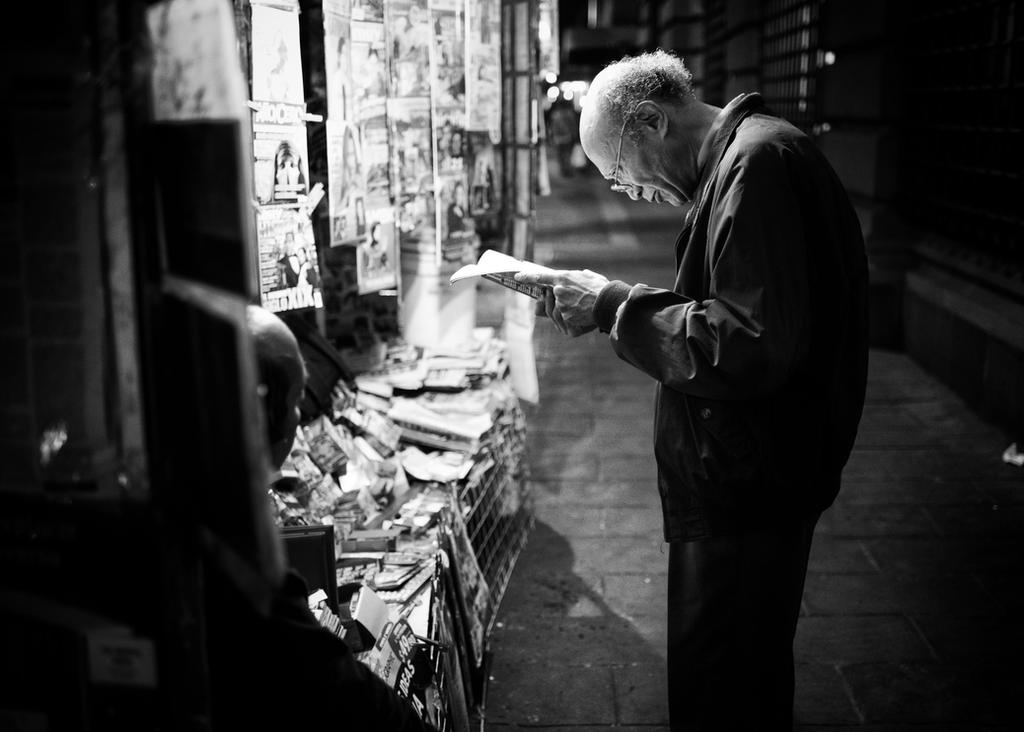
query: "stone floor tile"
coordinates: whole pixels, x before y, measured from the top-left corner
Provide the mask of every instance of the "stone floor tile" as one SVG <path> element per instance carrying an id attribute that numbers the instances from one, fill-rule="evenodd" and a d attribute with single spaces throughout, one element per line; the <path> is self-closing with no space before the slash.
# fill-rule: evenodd
<path id="1" fill-rule="evenodd" d="M 491 649 L 496 659 L 501 656 L 503 665 L 543 663 L 553 667 L 584 667 L 588 665 L 611 665 L 627 663 L 659 663 L 660 657 L 651 645 L 648 638 L 657 629 L 641 620 L 633 621 L 621 618 L 606 610 L 605 615 L 578 618 L 572 617 L 528 618 L 510 617 L 501 629 L 496 629 L 492 635 Z"/>
<path id="2" fill-rule="evenodd" d="M 611 670 L 605 667 L 573 667 L 571 671 L 553 668 L 549 659 L 533 663 L 516 663 L 500 662 L 496 659 L 489 682 L 486 714 L 490 724 L 511 723 L 531 726 L 542 725 L 546 727 L 561 725 L 574 726 L 577 730 L 582 725 L 598 727 L 615 724 L 614 691 Z"/>
<path id="3" fill-rule="evenodd" d="M 873 573 L 878 571 L 874 560 L 866 551 L 862 540 L 856 539 L 839 538 L 822 533 L 818 533 L 814 536 L 811 548 L 808 567 L 808 572 L 855 573 Z"/>
<path id="4" fill-rule="evenodd" d="M 913 618 L 924 637 L 935 650 L 940 661 L 959 666 L 981 665 L 986 666 L 1006 666 L 1018 664 L 1024 649 L 1024 627 L 1017 616 L 1007 615 L 988 618 L 954 618 L 931 615 L 921 615 Z"/>
<path id="5" fill-rule="evenodd" d="M 530 476 L 544 480 L 598 480 L 598 474 L 599 466 L 596 458 L 589 455 L 569 456 L 561 454 L 548 454 L 536 457 L 530 456 L 529 466 Z"/>
<path id="6" fill-rule="evenodd" d="M 805 584 L 804 603 L 810 615 L 869 615 L 902 614 L 938 615 L 946 617 L 986 617 L 998 611 L 998 607 L 972 576 L 928 577 L 907 578 L 872 574 L 837 574 L 809 573 Z"/>
<path id="7" fill-rule="evenodd" d="M 543 568 L 531 568 L 528 573 L 525 566 L 519 568 L 525 570 L 507 588 L 498 616 L 499 622 L 520 622 L 525 618 L 540 616 L 568 617 L 571 609 L 584 601 L 600 602 L 604 596 L 603 577 L 594 575 L 583 576 L 561 572 L 552 572 Z"/>
<path id="8" fill-rule="evenodd" d="M 662 663 L 644 665 L 634 664 L 611 667 L 612 672 L 618 725 L 668 725 L 668 698 L 666 666 Z"/>
<path id="9" fill-rule="evenodd" d="M 605 508 L 604 518 L 605 526 L 604 535 L 608 537 L 636 536 L 651 535 L 661 538 L 663 533 L 663 514 L 659 499 L 656 504 L 645 507 L 618 507 L 610 506 Z"/>
<path id="10" fill-rule="evenodd" d="M 599 459 L 599 476 L 601 480 L 646 480 L 655 486 L 657 479 L 657 469 L 653 455 L 639 456 L 622 455 L 615 453 L 605 453 Z"/>
<path id="11" fill-rule="evenodd" d="M 585 537 L 594 537 L 599 538 L 605 536 L 605 508 L 597 506 L 575 504 L 562 506 L 555 510 L 545 510 L 541 506 L 536 513 L 557 532 L 570 539 Z"/>
<path id="12" fill-rule="evenodd" d="M 498 732 L 517 732 L 521 730 L 530 730 L 534 732 L 538 729 L 543 729 L 543 732 L 583 732 L 583 730 L 602 730 L 606 729 L 616 732 L 670 732 L 668 727 L 659 725 L 627 726 L 621 726 L 617 724 L 589 724 L 585 727 L 575 726 L 517 725 L 500 722 L 488 722 L 486 729 Z"/>
<path id="13" fill-rule="evenodd" d="M 843 481 L 876 481 L 907 478 L 926 478 L 941 474 L 947 469 L 942 452 L 937 446 L 925 448 L 891 449 L 858 448 L 854 449 L 843 471 Z M 965 480 L 975 476 L 966 475 Z"/>
<path id="14" fill-rule="evenodd" d="M 1024 505 L 1002 505 L 985 502 L 964 506 L 937 505 L 928 507 L 928 511 L 943 535 L 951 536 L 964 535 L 981 535 L 987 538 L 1016 537 L 1024 535 Z"/>
<path id="15" fill-rule="evenodd" d="M 996 725 L 1019 720 L 1020 693 L 1024 690 L 1019 673 L 1007 676 L 1006 669 L 989 669 L 953 667 L 938 663 L 875 663 L 844 665 L 841 670 L 852 692 L 855 701 L 867 723 L 938 723 Z"/>
<path id="16" fill-rule="evenodd" d="M 984 573 L 977 576 L 978 581 L 989 596 L 993 598 L 1003 612 L 1019 616 L 1024 612 L 1024 575 L 1020 571 L 1009 574 Z"/>
<path id="17" fill-rule="evenodd" d="M 653 616 L 660 619 L 665 619 L 667 610 L 667 582 L 664 575 L 654 574 L 622 574 L 618 575 L 606 575 L 603 579 L 603 587 L 604 601 L 613 612 L 623 617 L 634 618 L 640 616 Z"/>
<path id="18" fill-rule="evenodd" d="M 1019 505 L 1024 504 L 1024 469 L 1020 469 L 1020 476 L 1004 479 L 977 480 L 976 486 L 994 505 Z"/>
<path id="19" fill-rule="evenodd" d="M 875 404 L 864 405 L 859 426 L 858 435 L 865 430 L 880 430 L 891 431 L 895 429 L 920 431 L 924 426 L 918 416 L 904 404 L 897 403 L 891 404 Z"/>
<path id="20" fill-rule="evenodd" d="M 863 539 L 865 546 L 883 572 L 903 576 L 944 576 L 969 574 L 1010 573 L 1017 569 L 1024 569 L 1024 552 L 1020 551 L 1020 542 L 1005 538 L 997 540 L 981 536 L 959 537 L 898 537 L 876 536 Z"/>
<path id="21" fill-rule="evenodd" d="M 980 729 L 977 725 L 969 724 L 965 725 L 940 723 L 932 724 L 907 723 L 905 724 L 867 724 L 852 726 L 824 724 L 826 725 L 800 724 L 794 725 L 794 732 L 1005 732 L 1016 731 L 1015 727 L 1000 725 L 986 725 Z"/>
<path id="22" fill-rule="evenodd" d="M 541 480 L 534 478 L 531 483 L 538 505 L 537 515 L 545 515 L 547 508 L 569 504 L 576 504 L 612 507 L 643 507 L 660 509 L 660 497 L 655 486 L 651 485 L 646 481 L 635 482 L 613 481 L 559 481 Z"/>
<path id="23" fill-rule="evenodd" d="M 936 505 L 985 504 L 991 505 L 991 500 L 977 485 L 975 481 L 954 481 L 931 479 L 916 479 L 912 478 L 899 480 L 844 482 L 836 501 L 845 506 L 891 504 Z"/>
<path id="24" fill-rule="evenodd" d="M 624 574 L 635 573 L 639 569 L 646 573 L 663 574 L 667 571 L 667 552 L 662 553 L 663 543 L 660 531 L 653 531 L 647 536 L 613 537 L 597 539 L 581 538 L 574 542 L 573 571 L 591 574 Z"/>
<path id="25" fill-rule="evenodd" d="M 911 622 L 906 617 L 896 615 L 848 617 L 839 616 L 819 617 L 801 617 L 798 623 L 793 653 L 798 661 L 831 664 L 838 664 L 871 661 L 885 661 L 890 662 L 933 659 L 931 651 Z"/>
<path id="26" fill-rule="evenodd" d="M 933 536 L 937 533 L 935 525 L 919 505 L 848 505 L 838 502 L 823 513 L 817 524 L 816 533 L 838 537 L 855 538 L 886 536 Z"/>
<path id="27" fill-rule="evenodd" d="M 824 664 L 796 663 L 795 671 L 794 724 L 824 723 L 837 724 L 858 724 L 861 720 L 854 706 L 839 670 L 834 665 Z"/>

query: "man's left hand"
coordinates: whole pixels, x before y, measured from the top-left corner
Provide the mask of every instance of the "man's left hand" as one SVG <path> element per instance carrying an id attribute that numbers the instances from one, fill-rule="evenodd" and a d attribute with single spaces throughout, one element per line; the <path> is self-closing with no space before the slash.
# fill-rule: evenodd
<path id="1" fill-rule="evenodd" d="M 589 270 L 558 270 L 548 273 L 523 272 L 516 275 L 516 281 L 547 286 L 545 299 L 537 303 L 537 315 L 546 315 L 561 332 L 576 337 L 596 328 L 593 313 L 593 308 L 599 293 L 608 282 L 608 278 Z"/>

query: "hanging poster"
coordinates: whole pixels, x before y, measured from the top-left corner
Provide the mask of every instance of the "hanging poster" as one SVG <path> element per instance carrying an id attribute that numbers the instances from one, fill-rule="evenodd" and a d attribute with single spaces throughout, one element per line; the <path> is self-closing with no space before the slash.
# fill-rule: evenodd
<path id="1" fill-rule="evenodd" d="M 304 99 L 299 38 L 298 3 L 287 0 L 278 0 L 272 5 L 265 5 L 253 0 L 251 33 L 252 87 L 253 100 L 304 105 Z"/>
<path id="2" fill-rule="evenodd" d="M 365 174 L 366 208 L 373 209 L 390 206 L 392 201 L 390 178 L 390 138 L 385 99 L 380 99 L 363 105 L 359 113 L 359 130 L 362 143 L 363 167 Z"/>
<path id="3" fill-rule="evenodd" d="M 353 83 L 352 65 L 350 0 L 325 0 L 323 5 L 325 30 L 324 48 L 328 112 L 328 119 L 352 119 Z"/>
<path id="4" fill-rule="evenodd" d="M 357 258 L 358 287 L 360 295 L 397 286 L 397 234 L 395 226 L 395 211 L 391 193 L 390 176 L 390 155 L 388 119 L 384 99 L 371 104 L 365 104 L 360 111 L 360 129 L 363 142 L 364 168 L 366 175 L 366 233 L 359 243 Z"/>
<path id="5" fill-rule="evenodd" d="M 500 60 L 500 0 L 467 0 L 466 56 L 468 61 L 465 83 L 466 87 L 467 129 L 475 131 L 486 131 L 491 133 L 493 142 L 500 142 L 501 112 L 500 81 L 501 77 Z"/>
<path id="6" fill-rule="evenodd" d="M 263 102 L 255 102 L 253 117 L 254 178 L 257 199 L 260 204 L 276 203 L 303 204 L 308 194 L 308 171 L 306 130 L 301 106 Z"/>
<path id="7" fill-rule="evenodd" d="M 245 119 L 246 85 L 235 48 L 237 42 L 233 17 L 229 5 L 218 0 L 166 0 L 148 8 L 146 15 L 153 57 L 151 80 L 154 120 Z"/>
<path id="8" fill-rule="evenodd" d="M 538 32 L 539 68 L 544 72 L 560 73 L 560 58 L 558 0 L 538 0 L 537 8 L 538 18 Z"/>
<path id="9" fill-rule="evenodd" d="M 265 206 L 257 208 L 257 232 L 259 255 L 259 270 L 261 301 L 264 307 L 273 312 L 323 306 L 320 284 L 320 276 L 312 228 L 305 210 L 287 206 Z"/>
<path id="10" fill-rule="evenodd" d="M 383 22 L 383 8 L 384 4 L 383 0 L 351 0 L 351 16 L 353 20 L 362 21 L 378 22 Z"/>
<path id="11" fill-rule="evenodd" d="M 430 92 L 429 64 L 430 30 L 430 19 L 427 0 L 395 0 L 387 4 L 388 24 L 391 48 L 393 93 L 395 97 L 413 97 L 428 96 Z"/>
<path id="12" fill-rule="evenodd" d="M 469 215 L 476 217 L 497 213 L 500 207 L 495 148 L 487 132 L 468 132 L 466 138 L 467 168 L 470 172 L 469 187 Z"/>
<path id="13" fill-rule="evenodd" d="M 357 259 L 357 276 L 359 293 L 363 294 L 396 287 L 397 277 L 398 255 L 396 237 L 397 233 L 392 208 L 372 210 L 371 220 L 366 237 L 358 246 Z"/>
<path id="14" fill-rule="evenodd" d="M 365 232 L 366 225 L 365 208 L 365 184 L 363 174 L 362 156 L 357 127 L 350 121 L 343 119 L 329 119 L 327 123 L 327 139 L 330 234 L 331 246 L 356 243 Z"/>
<path id="15" fill-rule="evenodd" d="M 437 188 L 436 224 L 440 261 L 445 264 L 455 264 L 474 260 L 474 230 L 468 209 L 467 179 L 465 169 L 465 128 L 466 124 L 465 85 L 465 32 L 462 0 L 434 0 L 431 10 L 433 25 L 433 45 L 432 68 L 434 80 L 432 87 L 434 138 L 436 154 Z"/>
<path id="16" fill-rule="evenodd" d="M 308 165 L 297 7 L 285 8 L 254 3 L 252 7 L 251 55 L 252 65 L 254 184 L 257 201 L 262 204 L 275 203 L 304 204 L 308 193 Z"/>
<path id="17" fill-rule="evenodd" d="M 363 103 L 384 99 L 387 94 L 387 62 L 383 22 L 362 22 L 352 21 L 351 26 L 352 52 L 352 65 L 356 114 Z"/>
<path id="18" fill-rule="evenodd" d="M 399 242 L 403 251 L 431 254 L 435 251 L 435 210 L 433 176 L 433 159 L 431 135 L 429 98 L 391 99 L 389 106 L 395 129 L 395 143 L 397 148 L 399 185 Z"/>

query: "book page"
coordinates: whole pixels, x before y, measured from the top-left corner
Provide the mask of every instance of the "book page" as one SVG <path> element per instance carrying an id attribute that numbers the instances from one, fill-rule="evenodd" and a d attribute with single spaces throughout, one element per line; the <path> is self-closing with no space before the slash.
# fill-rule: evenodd
<path id="1" fill-rule="evenodd" d="M 487 250 L 480 257 L 477 263 L 463 266 L 451 276 L 450 283 L 477 276 L 490 280 L 510 289 L 526 294 L 535 299 L 539 299 L 544 296 L 545 286 L 528 284 L 518 282 L 514 279 L 514 275 L 519 272 L 554 272 L 550 268 L 531 262 L 519 260 L 495 250 Z"/>

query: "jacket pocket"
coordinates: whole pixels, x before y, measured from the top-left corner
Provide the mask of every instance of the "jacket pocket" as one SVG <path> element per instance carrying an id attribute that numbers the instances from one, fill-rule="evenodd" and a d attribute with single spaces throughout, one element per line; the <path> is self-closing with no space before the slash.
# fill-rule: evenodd
<path id="1" fill-rule="evenodd" d="M 744 501 L 744 494 L 760 481 L 762 471 L 760 443 L 752 411 L 746 403 L 712 400 L 690 396 L 690 418 L 693 425 L 701 465 L 712 487 L 726 505 Z"/>

